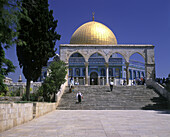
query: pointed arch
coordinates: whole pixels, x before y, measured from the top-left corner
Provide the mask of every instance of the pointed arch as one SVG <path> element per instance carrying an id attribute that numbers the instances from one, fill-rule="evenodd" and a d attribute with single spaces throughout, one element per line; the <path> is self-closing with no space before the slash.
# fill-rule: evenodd
<path id="1" fill-rule="evenodd" d="M 134 52 L 132 52 L 129 57 L 129 61 L 130 59 L 133 55 L 138 54 L 142 56 L 144 60 L 145 63 L 145 57 L 144 53 L 143 53 L 136 51 Z"/>
<path id="2" fill-rule="evenodd" d="M 87 59 L 88 61 L 89 59 L 92 55 L 97 53 L 101 55 L 102 55 L 102 56 L 104 59 L 106 63 L 106 57 L 105 53 L 104 53 L 100 51 L 97 51 L 90 53 Z"/>
<path id="3" fill-rule="evenodd" d="M 108 60 L 109 64 L 112 65 L 110 64 L 114 65 L 112 64 L 117 65 L 115 64 L 119 65 L 123 65 L 126 61 L 123 55 L 118 52 L 114 52 L 116 53 L 111 54 Z M 115 57 L 112 56 L 115 55 Z M 117 56 L 117 57 L 116 58 L 116 56 Z M 118 56 L 119 56 L 119 57 L 118 58 Z"/>
<path id="4" fill-rule="evenodd" d="M 114 54 L 120 54 L 124 59 L 126 63 L 126 60 L 127 62 L 126 57 L 123 53 L 117 51 L 115 52 L 110 52 L 107 57 L 109 63 L 109 58 Z"/>
<path id="5" fill-rule="evenodd" d="M 85 57 L 84 54 L 80 51 L 77 50 L 72 52 L 68 55 L 67 61 L 68 63 L 70 58 L 73 54 L 78 53 L 84 58 L 85 61 Z"/>
<path id="6" fill-rule="evenodd" d="M 145 67 L 145 60 L 143 56 L 137 52 L 134 53 L 130 56 L 129 61 L 130 64 L 129 65 L 139 69 L 143 69 L 144 71 Z"/>
<path id="7" fill-rule="evenodd" d="M 85 59 L 82 54 L 78 53 L 80 52 L 75 52 L 71 54 L 70 55 L 70 56 L 68 60 L 69 65 L 73 65 L 76 64 L 79 66 L 80 65 L 84 65 L 85 61 Z"/>

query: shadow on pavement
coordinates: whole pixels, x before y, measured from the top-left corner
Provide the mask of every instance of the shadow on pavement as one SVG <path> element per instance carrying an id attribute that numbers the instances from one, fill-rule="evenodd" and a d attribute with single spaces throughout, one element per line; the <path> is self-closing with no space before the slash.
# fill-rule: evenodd
<path id="1" fill-rule="evenodd" d="M 142 109 L 145 110 L 154 110 L 159 111 L 160 114 L 170 114 L 170 105 L 167 100 L 167 99 L 161 96 L 157 97 L 155 97 L 150 100 L 155 104 L 149 104 L 143 107 Z"/>

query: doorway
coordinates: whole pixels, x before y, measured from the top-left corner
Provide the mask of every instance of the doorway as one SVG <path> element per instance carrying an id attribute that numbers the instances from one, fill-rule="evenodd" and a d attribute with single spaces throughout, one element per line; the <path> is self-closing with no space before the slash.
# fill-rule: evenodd
<path id="1" fill-rule="evenodd" d="M 92 72 L 90 75 L 90 85 L 98 85 L 98 74 L 96 72 Z"/>

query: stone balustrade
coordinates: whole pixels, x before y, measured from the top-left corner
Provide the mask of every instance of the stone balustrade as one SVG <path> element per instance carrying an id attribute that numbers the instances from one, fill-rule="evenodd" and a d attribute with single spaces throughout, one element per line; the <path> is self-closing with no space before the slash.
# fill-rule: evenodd
<path id="1" fill-rule="evenodd" d="M 147 86 L 151 86 L 152 87 L 158 92 L 160 93 L 158 94 L 160 94 L 168 100 L 170 104 L 170 92 L 167 91 L 163 86 L 156 82 L 151 80 L 152 79 L 150 79 L 146 81 Z"/>

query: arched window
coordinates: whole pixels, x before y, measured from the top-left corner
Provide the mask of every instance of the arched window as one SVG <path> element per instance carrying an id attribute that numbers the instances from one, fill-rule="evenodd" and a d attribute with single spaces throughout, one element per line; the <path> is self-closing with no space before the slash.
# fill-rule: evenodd
<path id="1" fill-rule="evenodd" d="M 103 67 L 101 70 L 101 76 L 105 76 L 105 69 Z"/>
<path id="2" fill-rule="evenodd" d="M 76 75 L 76 76 L 80 76 L 80 69 L 78 68 L 75 69 Z"/>
<path id="3" fill-rule="evenodd" d="M 120 78 L 120 69 L 118 68 L 115 69 L 116 77 L 116 78 Z"/>
<path id="4" fill-rule="evenodd" d="M 109 68 L 109 76 L 113 76 L 113 69 L 111 68 Z"/>

